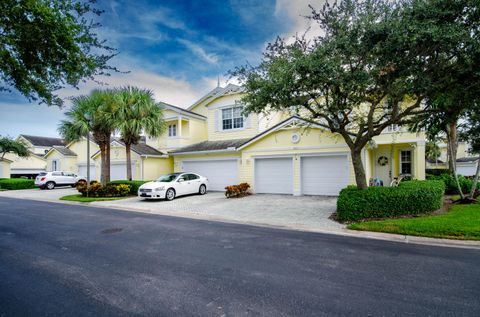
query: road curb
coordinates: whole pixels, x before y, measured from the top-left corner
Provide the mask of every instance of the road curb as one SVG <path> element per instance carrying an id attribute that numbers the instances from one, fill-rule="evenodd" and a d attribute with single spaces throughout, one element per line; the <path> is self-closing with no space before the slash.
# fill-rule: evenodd
<path id="1" fill-rule="evenodd" d="M 228 218 L 190 212 L 160 212 L 149 209 L 141 208 L 123 207 L 101 202 L 103 204 L 97 204 L 93 202 L 88 203 L 58 200 L 24 198 L 24 199 L 44 202 L 48 202 L 67 205 L 78 205 L 95 208 L 101 208 L 110 209 L 128 212 L 136 212 L 153 215 L 176 217 L 190 219 L 202 220 L 236 224 L 240 224 L 277 229 L 316 233 L 328 234 L 341 236 L 380 240 L 410 244 L 427 245 L 431 246 L 476 249 L 480 250 L 480 241 L 444 239 L 394 234 L 366 231 L 362 231 L 350 230 L 345 228 L 341 229 L 332 229 L 334 230 L 313 228 L 304 226 L 294 226 L 274 225 L 266 223 L 233 220 Z M 1 197 L 12 199 L 19 199 L 2 196 Z"/>

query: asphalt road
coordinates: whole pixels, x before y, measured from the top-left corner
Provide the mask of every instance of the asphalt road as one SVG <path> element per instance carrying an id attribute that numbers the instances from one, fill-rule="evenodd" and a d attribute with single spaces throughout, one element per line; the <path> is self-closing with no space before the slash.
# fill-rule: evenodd
<path id="1" fill-rule="evenodd" d="M 480 252 L 476 250 L 424 246 L 312 233 L 308 233 L 169 217 L 88 207 L 0 198 L 0 316 L 290 316 L 480 316 Z"/>

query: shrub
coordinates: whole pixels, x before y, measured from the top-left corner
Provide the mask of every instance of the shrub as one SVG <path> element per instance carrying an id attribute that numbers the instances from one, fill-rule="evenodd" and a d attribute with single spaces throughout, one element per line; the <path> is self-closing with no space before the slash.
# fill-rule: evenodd
<path id="1" fill-rule="evenodd" d="M 115 180 L 117 181 L 112 181 L 107 184 L 108 185 L 116 185 L 120 184 L 129 185 L 130 187 L 130 194 L 133 195 L 137 195 L 139 187 L 148 181 L 134 180 L 130 181 L 126 180 Z"/>
<path id="2" fill-rule="evenodd" d="M 92 197 L 122 197 L 126 196 L 130 193 L 131 189 L 129 185 L 123 184 L 108 184 L 105 186 L 103 186 L 97 182 L 87 187 L 86 184 L 80 184 L 76 187 L 79 192 L 85 197 Z"/>
<path id="3" fill-rule="evenodd" d="M 400 183 L 399 187 L 370 187 L 366 190 L 361 190 L 354 186 L 350 186 L 342 190 L 337 201 L 337 219 L 341 221 L 347 221 L 370 218 L 396 217 L 396 216 L 417 214 L 434 211 L 442 207 L 443 203 L 443 195 L 446 187 L 442 181 L 434 180 L 426 181 L 412 181 Z"/>
<path id="4" fill-rule="evenodd" d="M 248 189 L 249 191 L 250 185 L 247 183 L 242 183 L 238 185 L 225 186 L 225 196 L 228 198 L 237 197 L 241 197 L 245 196 L 249 194 Z"/>
<path id="5" fill-rule="evenodd" d="M 444 182 L 446 189 L 445 188 L 445 193 L 449 195 L 454 195 L 459 194 L 457 187 L 456 182 L 453 176 L 447 173 L 442 173 L 444 174 L 436 175 L 429 175 L 427 179 L 432 180 L 439 180 Z M 458 175 L 458 177 L 461 189 L 462 189 L 463 193 L 469 193 L 471 189 L 473 184 L 472 180 L 461 175 Z"/>
<path id="6" fill-rule="evenodd" d="M 8 179 L 0 179 L 0 188 L 5 189 L 13 190 L 24 189 L 28 189 L 35 188 L 34 181 L 33 179 L 15 178 L 10 178 Z"/>

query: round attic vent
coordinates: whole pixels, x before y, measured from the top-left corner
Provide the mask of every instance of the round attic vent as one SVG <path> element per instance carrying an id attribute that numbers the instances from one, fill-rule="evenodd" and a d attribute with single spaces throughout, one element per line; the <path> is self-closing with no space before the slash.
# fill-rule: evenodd
<path id="1" fill-rule="evenodd" d="M 300 135 L 298 133 L 294 133 L 291 135 L 291 139 L 292 143 L 298 143 L 300 140 Z"/>

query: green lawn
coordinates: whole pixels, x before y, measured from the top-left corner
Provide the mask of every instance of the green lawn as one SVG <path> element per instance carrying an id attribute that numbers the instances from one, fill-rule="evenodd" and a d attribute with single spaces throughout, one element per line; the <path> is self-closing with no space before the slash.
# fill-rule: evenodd
<path id="1" fill-rule="evenodd" d="M 123 199 L 129 197 L 84 197 L 80 194 L 77 194 L 73 195 L 69 195 L 61 197 L 60 200 L 72 201 L 83 202 L 105 201 L 109 201 Z"/>
<path id="2" fill-rule="evenodd" d="M 356 230 L 382 232 L 400 234 L 429 237 L 468 240 L 480 240 L 480 204 L 474 204 L 470 205 L 454 205 L 447 213 L 439 215 L 425 216 L 411 218 L 393 219 L 378 221 L 370 221 L 351 224 L 346 228 Z"/>

